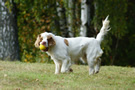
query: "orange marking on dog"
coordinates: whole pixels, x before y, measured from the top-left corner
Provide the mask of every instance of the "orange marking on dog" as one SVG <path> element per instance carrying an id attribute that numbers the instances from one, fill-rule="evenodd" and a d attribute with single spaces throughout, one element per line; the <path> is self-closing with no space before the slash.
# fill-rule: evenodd
<path id="1" fill-rule="evenodd" d="M 66 39 L 64 39 L 64 43 L 68 46 L 69 46 L 68 40 Z"/>

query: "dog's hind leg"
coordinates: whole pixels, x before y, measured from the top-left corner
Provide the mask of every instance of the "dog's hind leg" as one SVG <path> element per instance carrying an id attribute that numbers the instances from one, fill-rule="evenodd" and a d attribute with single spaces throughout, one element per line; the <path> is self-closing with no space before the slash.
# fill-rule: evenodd
<path id="1" fill-rule="evenodd" d="M 94 68 L 94 64 L 95 63 L 91 62 L 89 64 L 89 75 L 93 75 L 95 71 Z"/>
<path id="2" fill-rule="evenodd" d="M 89 67 L 89 75 L 93 75 L 95 71 L 94 66 L 95 66 L 95 62 L 94 59 L 91 58 L 87 59 L 87 60 Z"/>
<path id="3" fill-rule="evenodd" d="M 101 58 L 98 58 L 95 65 L 95 74 L 97 74 L 99 72 L 101 63 Z"/>

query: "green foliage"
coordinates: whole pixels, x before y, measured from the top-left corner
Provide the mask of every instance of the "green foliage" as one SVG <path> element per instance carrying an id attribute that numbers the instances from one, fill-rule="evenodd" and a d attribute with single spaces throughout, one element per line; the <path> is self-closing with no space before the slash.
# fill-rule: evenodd
<path id="1" fill-rule="evenodd" d="M 16 5 L 17 3 L 18 13 L 17 17 L 18 23 L 19 38 L 20 48 L 21 60 L 25 62 L 51 62 L 46 54 L 41 52 L 40 50 L 35 48 L 34 45 L 36 39 L 38 34 L 43 33 L 45 31 L 50 31 L 56 34 L 62 35 L 61 34 L 60 29 L 55 21 L 59 22 L 59 19 L 57 15 L 56 4 L 56 2 L 59 2 L 60 6 L 63 7 L 63 0 L 59 0 L 55 1 L 47 0 L 15 0 Z"/>
<path id="2" fill-rule="evenodd" d="M 135 65 L 134 59 L 134 55 L 135 51 L 133 48 L 135 48 L 135 29 L 134 24 L 135 18 L 135 1 L 127 0 L 92 0 L 94 9 L 91 15 L 93 15 L 91 19 L 92 21 L 91 25 L 99 31 L 102 25 L 102 21 L 108 14 L 109 16 L 111 30 L 108 33 L 108 34 L 102 44 L 102 48 L 104 51 L 104 53 L 102 57 L 103 64 L 107 64 L 126 65 Z M 59 4 L 59 7 L 61 7 L 65 9 L 65 14 L 66 20 L 69 13 L 68 2 L 68 0 L 14 0 L 17 6 L 18 12 L 17 16 L 18 26 L 18 31 L 20 47 L 21 60 L 25 62 L 51 62 L 46 54 L 41 52 L 40 50 L 35 48 L 34 45 L 37 35 L 45 31 L 50 31 L 56 34 L 61 35 L 62 33 L 59 26 L 57 22 L 58 22 L 61 17 L 58 17 L 56 2 L 60 3 Z M 80 4 L 81 0 L 76 1 L 76 0 L 75 1 L 75 13 L 73 23 L 73 28 L 74 36 L 78 36 L 80 25 L 80 10 L 81 12 Z M 8 1 L 7 0 L 6 5 L 11 11 L 12 9 L 12 4 Z M 65 26 L 68 27 L 68 25 Z"/>
<path id="3" fill-rule="evenodd" d="M 130 25 L 133 26 L 133 24 L 129 24 L 128 20 L 130 17 L 131 15 L 128 14 L 128 10 L 131 9 L 129 6 L 131 3 L 126 0 L 95 0 L 94 3 L 95 6 L 96 4 L 95 15 L 93 21 L 94 25 L 100 30 L 101 26 L 101 20 L 102 20 L 108 15 L 109 15 L 110 25 L 111 29 L 108 34 L 105 38 L 105 39 L 102 44 L 103 49 L 104 47 L 103 63 L 106 64 L 111 64 L 124 65 L 129 64 L 128 59 L 129 61 L 130 56 L 128 56 L 129 52 L 130 52 L 128 46 L 129 48 L 129 43 L 127 41 L 127 37 L 130 37 L 129 34 L 132 34 L 129 29 Z M 133 38 L 130 38 L 131 42 L 133 42 Z M 122 60 L 126 58 L 124 57 L 128 57 L 127 60 Z M 133 20 L 130 19 L 132 22 Z M 123 61 L 123 63 L 120 62 Z M 117 59 L 118 61 L 115 60 Z M 130 45 L 132 45 L 131 43 Z M 132 53 L 131 55 L 133 55 Z M 128 55 L 125 55 L 126 54 Z"/>
<path id="4" fill-rule="evenodd" d="M 18 29 L 20 48 L 21 60 L 27 62 L 48 62 L 48 56 L 44 53 L 43 53 L 38 49 L 35 48 L 34 45 L 36 39 L 38 34 L 43 33 L 41 32 L 49 31 L 53 28 L 54 31 L 57 31 L 53 25 L 55 23 L 53 22 L 56 17 L 55 2 L 56 1 L 44 0 L 15 0 L 16 4 L 17 4 L 18 12 L 17 18 L 18 22 Z"/>

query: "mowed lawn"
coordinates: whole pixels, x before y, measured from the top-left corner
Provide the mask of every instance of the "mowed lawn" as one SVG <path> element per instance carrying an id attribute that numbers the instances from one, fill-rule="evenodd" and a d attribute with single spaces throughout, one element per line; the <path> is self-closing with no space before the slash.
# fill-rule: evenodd
<path id="1" fill-rule="evenodd" d="M 55 75 L 54 72 L 55 67 L 54 64 L 36 63 L 26 63 L 18 62 L 0 61 L 0 90 L 134 90 L 135 88 L 135 68 L 126 67 L 110 66 L 102 66 L 99 73 L 95 75 L 89 76 L 88 73 L 88 66 L 86 65 L 73 65 L 72 67 L 74 72 L 72 73 Z"/>

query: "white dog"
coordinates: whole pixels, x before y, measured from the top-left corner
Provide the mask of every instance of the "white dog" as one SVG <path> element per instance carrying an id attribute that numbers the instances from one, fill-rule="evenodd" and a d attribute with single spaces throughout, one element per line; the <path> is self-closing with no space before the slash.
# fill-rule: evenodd
<path id="1" fill-rule="evenodd" d="M 71 38 L 66 38 L 59 36 L 55 36 L 54 34 L 45 32 L 38 35 L 37 39 L 35 43 L 35 47 L 38 47 L 39 49 L 39 45 L 42 44 L 46 47 L 47 47 L 46 50 L 43 50 L 49 55 L 50 55 L 53 60 L 55 64 L 55 74 L 59 74 L 61 70 L 62 73 L 70 71 L 72 71 L 72 69 L 70 69 L 71 63 L 73 61 L 79 60 L 81 58 L 88 63 L 89 67 L 89 75 L 96 73 L 98 73 L 100 68 L 100 64 L 101 62 L 100 58 L 103 53 L 103 52 L 100 46 L 102 39 L 103 41 L 104 36 L 109 30 L 109 24 L 108 15 L 104 21 L 103 20 L 103 25 L 99 33 L 96 38 L 81 37 Z"/>

